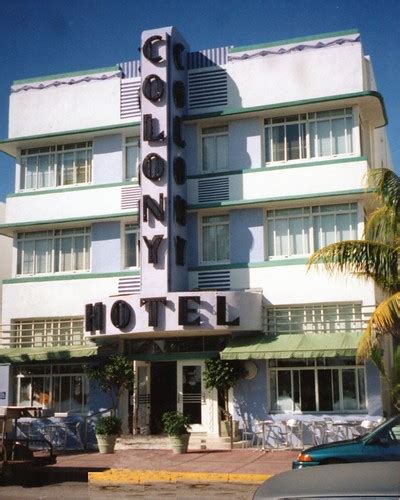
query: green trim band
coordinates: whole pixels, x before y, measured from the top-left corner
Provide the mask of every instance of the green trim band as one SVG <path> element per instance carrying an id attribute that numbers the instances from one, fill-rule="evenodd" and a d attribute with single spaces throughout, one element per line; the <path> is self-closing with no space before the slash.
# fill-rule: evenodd
<path id="1" fill-rule="evenodd" d="M 85 129 L 81 129 L 66 131 L 55 132 L 50 134 L 44 134 L 4 139 L 0 141 L 0 150 L 12 157 L 16 156 L 17 143 L 25 141 L 31 142 L 46 139 L 51 139 L 69 136 L 88 134 L 92 134 L 96 132 L 100 132 L 113 130 L 124 129 L 130 127 L 140 126 L 140 120 L 135 122 L 123 123 L 119 124 Z M 15 151 L 12 148 L 14 145 Z"/>
<path id="2" fill-rule="evenodd" d="M 328 193 L 318 193 L 303 195 L 297 195 L 282 197 L 247 200 L 232 200 L 208 203 L 191 205 L 188 206 L 188 210 L 194 211 L 202 209 L 217 208 L 253 205 L 262 205 L 268 203 L 287 201 L 303 200 L 330 197 L 364 194 L 373 191 L 370 189 L 356 189 L 354 190 L 339 191 Z"/>
<path id="3" fill-rule="evenodd" d="M 295 258 L 279 259 L 260 262 L 251 263 L 242 263 L 214 265 L 208 265 L 195 267 L 191 267 L 187 270 L 190 272 L 208 271 L 212 271 L 240 269 L 247 269 L 269 267 L 291 266 L 296 265 L 304 265 L 308 263 L 308 258 L 304 257 L 305 258 Z"/>
<path id="4" fill-rule="evenodd" d="M 100 73 L 115 71 L 121 71 L 119 65 L 114 65 L 114 66 L 85 70 L 73 72 L 62 73 L 58 74 L 48 75 L 13 81 L 12 85 L 17 85 L 29 83 L 36 82 L 51 80 L 70 77 L 86 75 Z"/>
<path id="5" fill-rule="evenodd" d="M 104 273 L 90 273 L 90 272 L 78 274 L 53 275 L 51 276 L 39 276 L 15 278 L 3 280 L 2 284 L 16 284 L 34 282 L 61 281 L 88 279 L 111 278 L 117 277 L 132 276 L 139 276 L 141 271 L 120 271 L 122 272 Z"/>
<path id="6" fill-rule="evenodd" d="M 135 186 L 139 185 L 137 181 L 123 181 L 123 182 L 104 184 L 93 184 L 81 186 L 71 187 L 66 188 L 42 189 L 31 191 L 12 193 L 7 195 L 7 198 L 19 197 L 40 195 L 64 193 L 67 192 L 86 190 L 107 188 L 131 185 Z"/>
<path id="7" fill-rule="evenodd" d="M 289 169 L 306 167 L 328 165 L 333 165 L 341 163 L 346 163 L 362 161 L 368 161 L 368 158 L 365 156 L 360 156 L 356 157 L 338 159 L 317 161 L 300 163 L 286 164 L 288 163 L 265 167 L 261 167 L 229 171 L 215 172 L 203 174 L 189 175 L 186 177 L 189 179 L 194 179 L 214 177 L 221 177 L 229 175 L 238 175 L 252 173 L 259 173 L 277 170 Z"/>
<path id="8" fill-rule="evenodd" d="M 210 112 L 206 112 L 202 114 L 193 115 L 189 115 L 184 118 L 184 121 L 191 121 L 201 119 L 230 116 L 267 111 L 272 109 L 287 108 L 311 104 L 315 104 L 333 101 L 366 97 L 376 97 L 380 102 L 385 123 L 378 127 L 382 127 L 388 124 L 388 120 L 383 97 L 378 91 L 364 91 L 355 93 L 335 95 L 321 98 L 317 98 L 295 101 L 284 102 L 273 104 L 246 108 L 238 109 L 225 109 L 220 111 Z"/>
<path id="9" fill-rule="evenodd" d="M 78 218 L 56 219 L 52 220 L 32 221 L 28 221 L 20 223 L 8 224 L 0 224 L 0 230 L 9 228 L 11 229 L 15 228 L 16 229 L 23 227 L 30 227 L 46 225 L 52 225 L 70 223 L 82 222 L 99 221 L 107 219 L 111 219 L 134 216 L 138 215 L 138 210 L 133 212 L 122 213 L 116 214 L 112 214 L 93 216 L 87 216 L 83 218 Z"/>
<path id="10" fill-rule="evenodd" d="M 228 53 L 232 53 L 258 49 L 290 44 L 320 39 L 335 37 L 357 34 L 359 33 L 359 29 L 351 29 L 349 30 L 326 33 L 295 38 L 290 39 L 286 39 L 268 43 L 262 43 L 260 44 L 243 46 L 228 48 Z"/>

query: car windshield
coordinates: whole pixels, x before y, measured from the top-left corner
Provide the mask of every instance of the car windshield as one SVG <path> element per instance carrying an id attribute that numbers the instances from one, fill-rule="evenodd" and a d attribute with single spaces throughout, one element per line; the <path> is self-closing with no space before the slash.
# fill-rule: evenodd
<path id="1" fill-rule="evenodd" d="M 381 436 L 383 434 L 388 433 L 393 430 L 393 432 L 398 441 L 400 438 L 400 415 L 399 415 L 381 424 L 375 428 L 369 433 L 368 433 L 360 438 L 364 441 L 368 441 L 373 438 Z"/>

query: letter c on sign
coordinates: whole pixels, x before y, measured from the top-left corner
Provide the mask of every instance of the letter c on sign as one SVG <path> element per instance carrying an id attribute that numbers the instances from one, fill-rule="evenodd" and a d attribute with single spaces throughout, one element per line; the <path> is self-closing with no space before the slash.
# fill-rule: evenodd
<path id="1" fill-rule="evenodd" d="M 121 300 L 117 300 L 112 306 L 111 311 L 111 321 L 113 325 L 117 328 L 122 329 L 128 326 L 132 316 L 132 309 L 130 305 L 126 302 Z"/>
<path id="2" fill-rule="evenodd" d="M 143 55 L 151 62 L 156 64 L 161 62 L 163 57 L 159 56 L 154 56 L 153 53 L 153 46 L 157 43 L 162 42 L 162 36 L 158 35 L 154 35 L 154 36 L 148 38 L 144 43 L 142 49 Z"/>

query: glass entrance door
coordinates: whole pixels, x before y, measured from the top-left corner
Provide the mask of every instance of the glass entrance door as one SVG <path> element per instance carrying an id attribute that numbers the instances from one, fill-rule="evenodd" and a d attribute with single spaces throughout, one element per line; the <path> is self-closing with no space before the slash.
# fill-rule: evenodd
<path id="1" fill-rule="evenodd" d="M 136 431 L 145 434 L 149 434 L 150 430 L 150 412 L 151 408 L 150 399 L 150 378 L 151 374 L 150 369 L 150 363 L 141 361 L 135 361 L 135 375 L 134 382 L 135 380 L 134 395 L 134 427 L 136 427 Z"/>
<path id="2" fill-rule="evenodd" d="M 204 361 L 177 361 L 177 390 L 178 394 L 177 403 L 177 410 L 190 417 L 191 432 L 207 432 L 208 428 L 207 413 L 207 409 L 212 402 L 210 398 L 206 397 L 203 380 Z"/>

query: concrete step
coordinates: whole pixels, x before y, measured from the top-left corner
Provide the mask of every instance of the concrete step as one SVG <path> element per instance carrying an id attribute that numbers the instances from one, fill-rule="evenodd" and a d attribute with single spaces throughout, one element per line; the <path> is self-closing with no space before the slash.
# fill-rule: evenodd
<path id="1" fill-rule="evenodd" d="M 170 449 L 170 445 L 168 436 L 162 435 L 122 435 L 117 440 L 115 448 L 117 450 L 140 449 Z M 226 437 L 209 436 L 205 433 L 192 433 L 189 442 L 189 449 L 194 450 L 205 450 L 230 449 L 230 439 Z"/>

